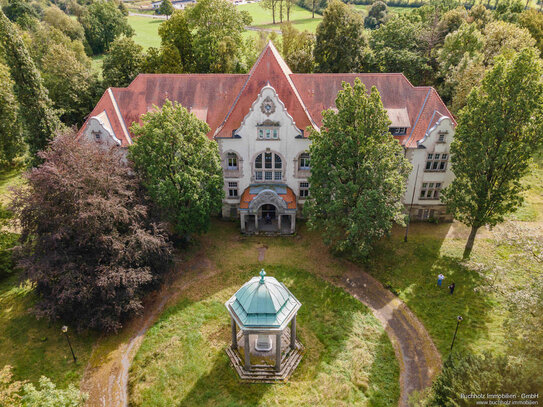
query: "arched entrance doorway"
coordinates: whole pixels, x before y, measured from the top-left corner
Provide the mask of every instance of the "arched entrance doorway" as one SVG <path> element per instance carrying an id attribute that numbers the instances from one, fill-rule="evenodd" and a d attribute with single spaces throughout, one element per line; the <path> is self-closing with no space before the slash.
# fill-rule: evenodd
<path id="1" fill-rule="evenodd" d="M 277 209 L 275 205 L 271 204 L 265 204 L 260 207 L 259 220 L 260 230 L 268 232 L 274 232 L 278 230 Z"/>

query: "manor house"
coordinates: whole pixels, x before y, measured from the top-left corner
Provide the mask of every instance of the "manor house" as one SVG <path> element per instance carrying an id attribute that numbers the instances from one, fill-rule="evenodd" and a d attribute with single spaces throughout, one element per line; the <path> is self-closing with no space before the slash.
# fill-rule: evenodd
<path id="1" fill-rule="evenodd" d="M 390 120 L 390 131 L 401 145 L 406 156 L 413 165 L 403 202 L 413 219 L 447 219 L 446 209 L 440 201 L 440 192 L 453 178 L 449 163 L 449 149 L 456 123 L 435 89 L 424 86 L 415 87 L 401 73 L 293 74 L 273 44 L 269 42 L 248 74 L 141 74 L 126 88 L 108 88 L 81 129 L 80 136 L 106 145 L 126 147 L 134 143 L 128 127 L 134 122 L 139 122 L 141 115 L 164 103 L 166 99 L 178 102 L 211 127 L 208 137 L 218 143 L 223 166 L 225 195 L 222 212 L 224 217 L 239 218 L 242 231 L 246 233 L 273 232 L 289 234 L 294 232 L 296 219 L 310 193 L 308 178 L 311 170 L 310 143 L 306 129 L 311 128 L 318 130 L 322 124 L 322 110 L 335 108 L 335 99 L 344 81 L 353 84 L 356 77 L 360 78 L 368 90 L 374 85 L 379 91 Z"/>

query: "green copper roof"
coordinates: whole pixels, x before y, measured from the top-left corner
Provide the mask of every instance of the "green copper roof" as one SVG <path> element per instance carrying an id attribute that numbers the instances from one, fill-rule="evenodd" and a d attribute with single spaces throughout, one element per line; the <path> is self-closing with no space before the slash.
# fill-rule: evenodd
<path id="1" fill-rule="evenodd" d="M 232 298 L 225 304 L 229 310 L 235 314 L 243 326 L 250 327 L 264 327 L 277 328 L 289 321 L 293 314 L 301 305 L 298 301 L 283 284 L 278 282 L 275 278 L 265 276 L 266 273 L 262 270 L 259 277 L 254 277 L 242 286 Z"/>

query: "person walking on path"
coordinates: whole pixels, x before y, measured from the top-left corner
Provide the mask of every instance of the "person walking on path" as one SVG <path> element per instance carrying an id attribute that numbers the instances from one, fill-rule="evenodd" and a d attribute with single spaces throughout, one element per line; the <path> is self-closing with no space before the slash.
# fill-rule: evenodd
<path id="1" fill-rule="evenodd" d="M 439 274 L 438 277 L 437 283 L 438 287 L 441 287 L 442 286 L 442 282 L 444 278 L 445 278 L 443 274 Z"/>
<path id="2" fill-rule="evenodd" d="M 449 286 L 450 294 L 452 295 L 454 291 L 455 287 L 455 283 L 454 282 L 450 285 Z"/>

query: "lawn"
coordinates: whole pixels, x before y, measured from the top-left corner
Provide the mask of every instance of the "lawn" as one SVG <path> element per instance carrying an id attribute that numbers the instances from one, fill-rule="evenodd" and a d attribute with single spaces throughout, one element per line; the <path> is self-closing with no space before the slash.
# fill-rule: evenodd
<path id="1" fill-rule="evenodd" d="M 252 3 L 237 6 L 237 9 L 247 11 L 253 19 L 252 26 L 268 29 L 280 30 L 279 18 L 276 15 L 276 23 L 274 26 L 271 11 L 263 8 L 259 3 Z M 313 20 L 311 12 L 296 5 L 292 7 L 290 15 L 290 21 L 297 30 L 307 30 L 315 33 L 317 26 L 322 19 L 322 15 L 315 14 L 315 18 Z M 286 23 L 286 18 L 283 19 Z"/>
<path id="2" fill-rule="evenodd" d="M 249 239 L 239 242 L 236 224 L 216 222 L 204 242 L 211 247 L 207 253 L 220 269 L 220 275 L 208 279 L 189 289 L 174 306 L 168 309 L 148 332 L 131 368 L 130 375 L 130 406 L 183 406 L 326 405 L 390 406 L 396 404 L 399 396 L 399 367 L 391 344 L 381 325 L 366 307 L 342 290 L 333 286 L 305 270 L 295 268 L 285 264 L 265 264 L 266 272 L 284 282 L 303 305 L 298 315 L 298 336 L 306 348 L 306 352 L 300 364 L 287 384 L 270 386 L 265 384 L 244 385 L 240 383 L 225 352 L 230 340 L 230 320 L 223 303 L 246 281 L 256 274 L 263 265 L 256 264 L 257 240 Z M 297 244 L 293 239 L 265 242 L 278 250 Z M 239 250 L 237 256 L 223 256 L 232 249 Z"/>
<path id="3" fill-rule="evenodd" d="M 160 47 L 160 38 L 158 34 L 158 29 L 159 25 L 164 21 L 160 19 L 155 19 L 146 17 L 136 16 L 129 16 L 128 21 L 129 23 L 135 31 L 134 41 L 144 47 L 144 49 L 148 49 L 150 47 Z"/>

